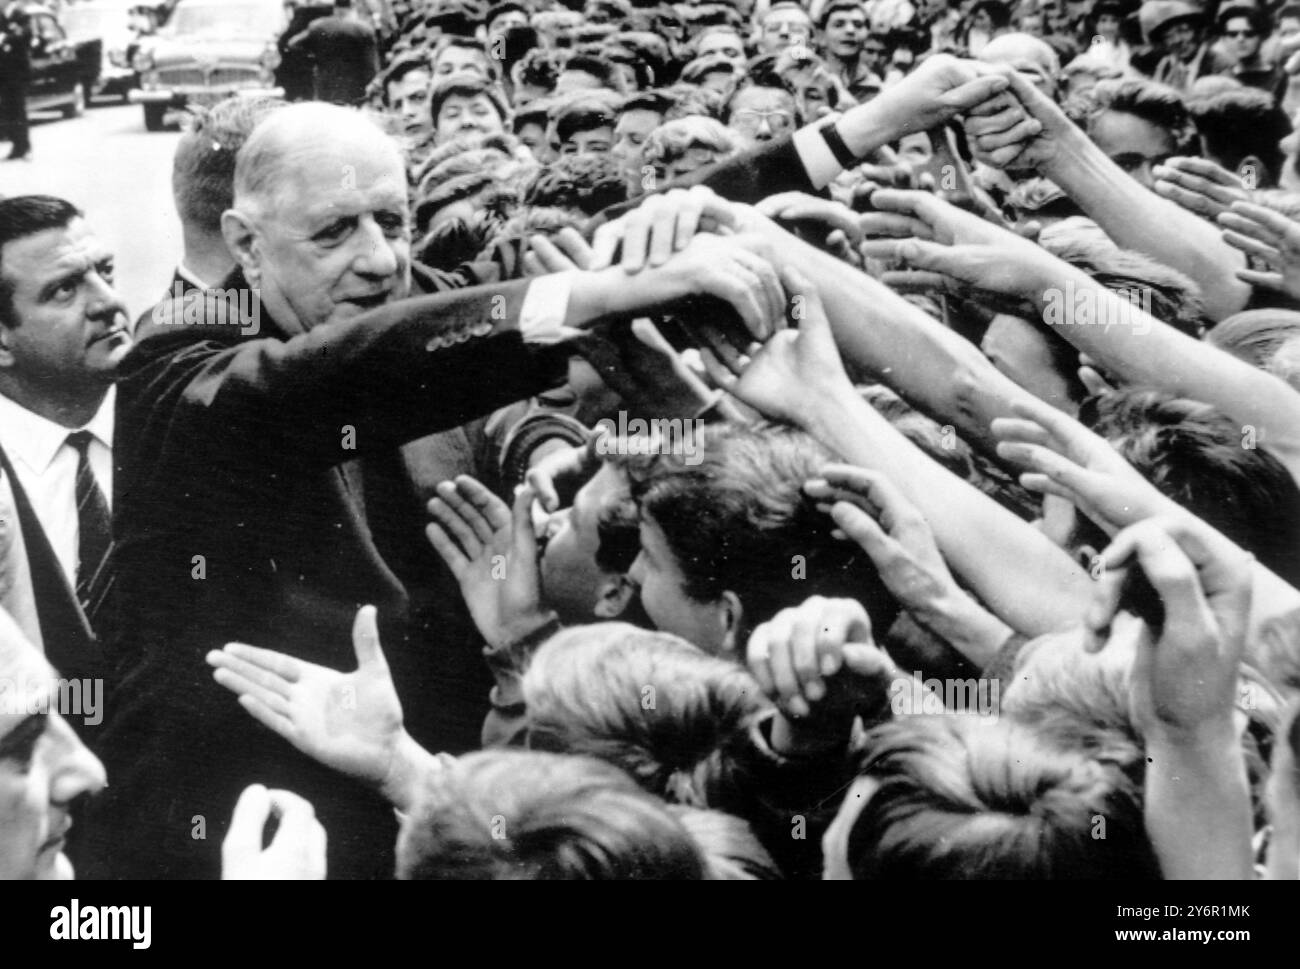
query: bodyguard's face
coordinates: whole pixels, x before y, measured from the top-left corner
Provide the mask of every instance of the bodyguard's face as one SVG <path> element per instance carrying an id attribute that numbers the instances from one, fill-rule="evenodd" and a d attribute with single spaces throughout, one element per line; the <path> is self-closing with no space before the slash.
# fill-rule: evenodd
<path id="1" fill-rule="evenodd" d="M 63 852 L 70 824 L 70 807 L 75 798 L 101 790 L 106 782 L 102 764 L 80 741 L 66 721 L 56 711 L 55 674 L 35 648 L 21 640 L 12 628 L 0 630 L 0 676 L 10 691 L 0 703 L 0 880 L 71 880 L 73 868 Z"/>
<path id="2" fill-rule="evenodd" d="M 13 320 L 19 325 L 0 327 L 0 369 L 9 369 L 22 380 L 39 382 L 49 387 L 81 390 L 111 383 L 116 369 L 133 345 L 123 301 L 113 286 L 113 257 L 83 219 L 75 219 L 67 227 L 47 230 L 9 242 L 0 251 L 0 271 L 12 293 Z"/>
<path id="3" fill-rule="evenodd" d="M 305 147 L 286 160 L 281 195 L 271 211 L 259 217 L 254 247 L 264 303 L 276 318 L 287 316 L 283 323 L 309 330 L 324 324 L 344 321 L 409 294 L 411 265 L 406 182 L 400 154 L 382 137 L 376 143 Z"/>

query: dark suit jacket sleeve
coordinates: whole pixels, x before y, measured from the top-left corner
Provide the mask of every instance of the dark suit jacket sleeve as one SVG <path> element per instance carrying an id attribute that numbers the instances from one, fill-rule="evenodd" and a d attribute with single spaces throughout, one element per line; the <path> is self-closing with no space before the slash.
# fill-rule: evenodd
<path id="1" fill-rule="evenodd" d="M 119 421 L 126 421 L 159 457 L 198 446 L 211 448 L 214 460 L 225 462 L 256 452 L 258 462 L 288 461 L 294 469 L 323 468 L 463 423 L 550 387 L 562 378 L 567 348 L 524 344 L 518 320 L 529 283 L 521 280 L 408 299 L 289 339 L 243 336 L 237 324 L 169 324 L 169 313 L 183 311 L 184 302 L 170 304 L 144 329 L 119 378 Z M 223 299 L 207 295 L 203 318 L 215 320 L 234 310 Z"/>
<path id="2" fill-rule="evenodd" d="M 821 195 L 825 193 L 814 186 L 793 142 L 793 134 L 722 162 L 699 169 L 660 187 L 657 191 L 704 184 L 722 197 L 731 201 L 752 204 L 768 196 L 785 192 L 799 192 Z M 587 226 L 589 231 L 640 204 L 639 198 L 604 209 Z"/>

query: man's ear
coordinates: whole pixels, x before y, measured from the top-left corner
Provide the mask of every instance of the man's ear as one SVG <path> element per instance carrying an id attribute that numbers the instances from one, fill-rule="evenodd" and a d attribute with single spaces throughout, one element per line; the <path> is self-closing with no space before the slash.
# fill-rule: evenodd
<path id="1" fill-rule="evenodd" d="M 13 353 L 11 349 L 11 345 L 14 338 L 12 328 L 6 325 L 0 324 L 0 368 L 7 369 L 13 367 L 16 361 Z"/>
<path id="2" fill-rule="evenodd" d="M 246 276 L 255 276 L 260 272 L 261 254 L 258 233 L 254 223 L 245 213 L 237 209 L 230 209 L 223 213 L 221 223 L 223 237 L 229 250 L 244 272 Z"/>
<path id="3" fill-rule="evenodd" d="M 738 597 L 734 592 L 728 590 L 723 592 L 715 606 L 717 610 L 717 620 L 721 627 L 721 640 L 723 644 L 722 652 L 738 655 L 742 653 L 746 644 L 740 640 L 744 624 L 744 609 Z"/>
<path id="4" fill-rule="evenodd" d="M 608 573 L 603 575 L 597 587 L 597 600 L 593 611 L 597 619 L 607 621 L 623 618 L 630 605 L 636 601 L 639 589 L 624 574 Z"/>

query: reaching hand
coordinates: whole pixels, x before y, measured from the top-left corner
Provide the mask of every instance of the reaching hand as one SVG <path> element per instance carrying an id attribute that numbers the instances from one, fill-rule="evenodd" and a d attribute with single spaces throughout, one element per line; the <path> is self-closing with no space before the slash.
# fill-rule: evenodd
<path id="1" fill-rule="evenodd" d="M 1109 629 L 1110 640 L 1134 633 L 1132 619 L 1126 632 L 1115 618 L 1133 570 L 1141 570 L 1163 605 L 1163 628 L 1139 631 L 1130 687 L 1134 724 L 1144 737 L 1190 739 L 1217 729 L 1235 735 L 1232 720 L 1251 605 L 1253 557 L 1198 519 L 1186 517 L 1145 520 L 1120 533 L 1102 555 L 1103 570 L 1086 621 L 1095 642 L 1103 641 Z"/>
<path id="2" fill-rule="evenodd" d="M 860 218 L 866 235 L 883 238 L 864 243 L 861 250 L 868 257 L 911 266 L 908 272 L 887 272 L 882 281 L 899 289 L 931 289 L 961 293 L 967 285 L 1015 297 L 1037 298 L 1056 261 L 1050 254 L 1029 240 L 921 191 L 880 190 L 871 197 L 876 211 Z"/>
<path id="3" fill-rule="evenodd" d="M 530 276 L 573 270 L 586 270 L 592 268 L 595 261 L 595 251 L 573 227 L 566 227 L 551 238 L 539 234 L 529 237 L 529 250 L 524 257 L 524 266 Z"/>
<path id="4" fill-rule="evenodd" d="M 327 835 L 308 801 L 288 791 L 268 789 L 256 783 L 245 789 L 236 804 L 227 835 L 222 845 L 222 879 L 227 880 L 324 880 L 326 873 Z M 265 825 L 272 816 L 278 819 L 278 828 L 270 846 L 262 848 Z"/>
<path id="5" fill-rule="evenodd" d="M 840 203 L 799 192 L 788 192 L 769 196 L 758 203 L 755 207 L 759 213 L 779 222 L 805 221 L 822 223 L 827 234 L 837 230 L 843 233 L 849 243 L 854 246 L 862 242 L 863 236 L 857 213 Z"/>
<path id="6" fill-rule="evenodd" d="M 1010 71 L 1008 92 L 1018 102 L 1028 118 L 1037 123 L 1037 128 L 1017 122 L 1014 114 L 1006 115 L 1007 105 L 1002 101 L 993 101 L 971 111 L 966 123 L 968 139 L 974 159 L 996 168 L 1020 171 L 1042 168 L 1057 158 L 1061 150 L 1062 138 L 1075 127 L 1061 108 L 1046 94 L 1021 74 Z M 1008 136 L 1022 131 L 1025 136 L 1018 144 L 1008 144 Z"/>
<path id="7" fill-rule="evenodd" d="M 237 695 L 239 703 L 253 717 L 308 756 L 343 773 L 381 788 L 391 780 L 404 734 L 402 709 L 379 640 L 374 606 L 365 606 L 357 613 L 351 636 L 359 667 L 353 673 L 343 673 L 278 652 L 237 643 L 207 654 L 216 682 Z"/>
<path id="8" fill-rule="evenodd" d="M 427 508 L 436 520 L 425 528 L 428 538 L 460 584 L 463 597 L 481 635 L 490 645 L 503 646 L 528 634 L 547 622 L 552 614 L 542 606 L 537 542 L 531 517 L 534 492 L 525 486 L 516 496 L 513 510 L 477 480 L 461 475 L 453 482 L 443 482 L 437 488 L 438 496 L 430 500 Z"/>
<path id="9" fill-rule="evenodd" d="M 771 418 L 798 425 L 811 414 L 815 403 L 826 396 L 829 389 L 853 390 L 843 367 L 819 293 L 796 269 L 788 268 L 782 272 L 782 279 L 791 296 L 791 316 L 798 326 L 797 330 L 787 329 L 783 321 L 779 330 L 765 345 L 751 344 L 746 355 L 740 354 L 717 333 L 704 333 L 709 346 L 700 351 L 711 378 L 739 400 Z"/>
<path id="10" fill-rule="evenodd" d="M 892 136 L 884 140 L 893 141 L 909 132 L 928 131 L 974 109 L 1007 89 L 1011 81 L 1008 74 L 973 61 L 962 60 L 943 53 L 929 57 L 913 71 L 892 87 L 887 88 L 868 104 L 873 112 L 881 116 L 883 126 Z"/>
<path id="11" fill-rule="evenodd" d="M 1102 438 L 1071 417 L 1042 401 L 1022 400 L 1011 405 L 1017 417 L 994 419 L 990 429 L 998 439 L 997 454 L 1004 459 L 1028 470 L 1019 477 L 1022 485 L 1031 490 L 1064 498 L 1111 536 L 1122 528 L 1152 516 L 1168 513 L 1177 508 Z"/>
<path id="12" fill-rule="evenodd" d="M 869 618 L 862 605 L 853 599 L 829 599 L 814 595 L 797 607 L 785 609 L 753 631 L 746 650 L 746 660 L 750 670 L 766 694 L 779 706 L 783 713 L 795 718 L 811 718 L 837 729 L 862 709 L 879 712 L 890 683 L 901 675 L 888 655 L 875 645 Z"/>
<path id="13" fill-rule="evenodd" d="M 530 467 L 526 475 L 526 483 L 536 494 L 539 502 L 544 510 L 553 513 L 562 507 L 561 491 L 569 501 L 572 496 L 598 469 L 598 464 L 587 447 L 580 445 L 555 450 L 547 454 Z"/>
<path id="14" fill-rule="evenodd" d="M 596 329 L 585 334 L 578 343 L 579 350 L 607 386 L 618 393 L 627 409 L 635 413 L 665 418 L 691 418 L 710 402 L 713 393 L 705 383 L 686 363 L 650 320 L 642 318 L 632 322 L 628 328 Z"/>
<path id="15" fill-rule="evenodd" d="M 622 246 L 620 264 L 626 272 L 636 273 L 647 267 L 663 266 L 676 252 L 683 251 L 698 233 L 733 227 L 735 223 L 730 204 L 705 186 L 698 185 L 688 189 L 672 189 L 664 193 L 650 195 L 638 206 L 618 219 L 600 226 L 595 233 L 591 269 L 600 269 L 612 265 L 615 252 Z"/>
<path id="16" fill-rule="evenodd" d="M 1174 157 L 1153 168 L 1152 173 L 1156 180 L 1153 186 L 1155 193 L 1178 204 L 1192 213 L 1214 221 L 1237 201 L 1248 202 L 1251 197 L 1239 176 L 1206 159 L 1193 157 Z"/>
<path id="17" fill-rule="evenodd" d="M 1268 208 L 1245 202 L 1234 202 L 1229 211 L 1220 215 L 1217 221 L 1224 229 L 1223 238 L 1226 243 L 1250 255 L 1263 259 L 1271 271 L 1267 272 L 1245 269 L 1236 271 L 1237 278 L 1251 285 L 1278 292 L 1300 299 L 1300 225 L 1283 215 Z"/>

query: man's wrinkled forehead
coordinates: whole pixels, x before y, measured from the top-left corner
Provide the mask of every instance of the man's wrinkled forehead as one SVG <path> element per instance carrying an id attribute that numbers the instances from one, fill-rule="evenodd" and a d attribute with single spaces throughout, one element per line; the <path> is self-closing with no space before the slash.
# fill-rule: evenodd
<path id="1" fill-rule="evenodd" d="M 407 183 L 401 158 L 395 148 L 390 151 L 385 138 L 381 143 L 362 147 L 304 145 L 287 151 L 267 188 L 274 204 L 271 208 L 279 219 L 293 221 L 297 216 L 332 211 L 355 213 L 383 208 L 405 207 L 407 203 Z"/>

